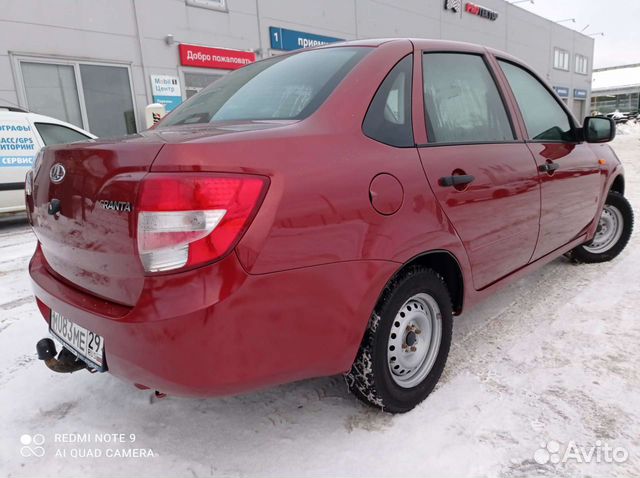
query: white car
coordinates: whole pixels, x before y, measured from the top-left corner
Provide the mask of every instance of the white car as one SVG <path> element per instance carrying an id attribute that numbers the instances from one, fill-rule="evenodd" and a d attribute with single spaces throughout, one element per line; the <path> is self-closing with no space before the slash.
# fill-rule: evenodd
<path id="1" fill-rule="evenodd" d="M 50 117 L 28 112 L 16 107 L 0 105 L 0 213 L 17 212 L 25 210 L 24 193 L 24 182 L 27 171 L 31 168 L 36 157 L 41 148 L 47 145 L 77 142 L 96 138 L 96 136 L 71 124 Z"/>

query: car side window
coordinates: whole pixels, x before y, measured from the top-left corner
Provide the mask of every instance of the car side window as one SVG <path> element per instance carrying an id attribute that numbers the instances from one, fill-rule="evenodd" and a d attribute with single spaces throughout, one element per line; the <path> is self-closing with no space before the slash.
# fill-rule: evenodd
<path id="1" fill-rule="evenodd" d="M 423 72 L 425 109 L 429 143 L 440 143 L 502 142 L 515 140 L 514 134 L 501 96 L 494 80 L 482 56 L 463 53 L 423 53 Z"/>
<path id="2" fill-rule="evenodd" d="M 381 84 L 376 93 L 369 107 L 362 126 L 363 134 L 375 140 L 396 147 L 414 147 L 411 113 L 412 71 L 413 55 L 408 55 L 395 65 Z"/>
<path id="3" fill-rule="evenodd" d="M 527 71 L 520 67 L 508 62 L 499 60 L 500 65 L 515 96 L 526 126 L 529 138 L 533 140 L 566 141 L 575 141 L 574 129 L 568 115 L 551 93 L 546 89 L 540 81 Z"/>
<path id="4" fill-rule="evenodd" d="M 36 122 L 35 126 L 43 140 L 44 144 L 47 145 L 63 144 L 81 141 L 85 141 L 91 138 L 70 128 L 56 124 Z"/>

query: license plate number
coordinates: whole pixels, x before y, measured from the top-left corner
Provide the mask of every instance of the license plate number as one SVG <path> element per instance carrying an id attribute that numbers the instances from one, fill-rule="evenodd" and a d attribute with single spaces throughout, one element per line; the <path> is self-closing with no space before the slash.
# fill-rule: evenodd
<path id="1" fill-rule="evenodd" d="M 104 338 L 97 334 L 76 324 L 57 312 L 51 310 L 50 330 L 52 334 L 65 344 L 68 348 L 82 359 L 91 363 L 98 369 L 104 369 Z"/>

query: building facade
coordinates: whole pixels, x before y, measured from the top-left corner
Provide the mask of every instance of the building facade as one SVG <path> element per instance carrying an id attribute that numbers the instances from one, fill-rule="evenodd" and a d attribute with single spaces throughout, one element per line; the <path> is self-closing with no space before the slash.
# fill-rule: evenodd
<path id="1" fill-rule="evenodd" d="M 458 0 L 198 0 L 0 0 L 0 104 L 17 105 L 73 123 L 100 136 L 130 133 L 144 129 L 144 107 L 151 102 L 163 102 L 169 110 L 220 76 L 251 61 L 294 49 L 350 39 L 381 37 L 419 37 L 455 40 L 478 43 L 506 51 L 525 61 L 552 84 L 558 94 L 579 118 L 588 113 L 593 57 L 593 39 L 501 0 L 482 0 L 482 5 Z"/>
<path id="2" fill-rule="evenodd" d="M 637 113 L 640 109 L 640 64 L 627 65 L 594 70 L 593 75 L 593 79 L 591 108 L 592 112 L 597 112 L 603 114 L 613 113 L 617 111 L 623 113 Z"/>

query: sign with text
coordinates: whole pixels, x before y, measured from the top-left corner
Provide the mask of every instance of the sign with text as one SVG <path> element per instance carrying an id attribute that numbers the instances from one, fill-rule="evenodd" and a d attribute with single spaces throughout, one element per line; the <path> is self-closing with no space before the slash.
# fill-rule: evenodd
<path id="1" fill-rule="evenodd" d="M 167 112 L 171 111 L 182 102 L 182 95 L 179 80 L 177 77 L 166 75 L 151 75 L 152 94 L 154 103 L 158 103 L 164 105 Z"/>
<path id="2" fill-rule="evenodd" d="M 320 46 L 342 41 L 345 39 L 319 35 L 276 27 L 269 27 L 271 49 L 289 51 L 305 48 Z"/>
<path id="3" fill-rule="evenodd" d="M 31 127 L 26 121 L 12 120 L 0 121 L 0 168 L 5 167 L 32 167 L 37 151 L 37 145 Z"/>
<path id="4" fill-rule="evenodd" d="M 572 91 L 574 91 L 573 95 L 575 99 L 586 99 L 588 95 L 588 94 L 587 90 L 581 89 L 575 89 Z"/>
<path id="5" fill-rule="evenodd" d="M 565 98 L 569 96 L 569 88 L 565 87 L 557 86 L 553 86 L 553 88 L 556 92 L 558 96 Z"/>
<path id="6" fill-rule="evenodd" d="M 489 20 L 494 21 L 498 18 L 498 12 L 476 4 L 468 2 L 465 6 L 465 10 L 466 12 Z"/>
<path id="7" fill-rule="evenodd" d="M 195 67 L 234 70 L 256 61 L 256 56 L 255 52 L 201 46 L 185 44 L 179 44 L 179 52 L 181 65 Z"/>

